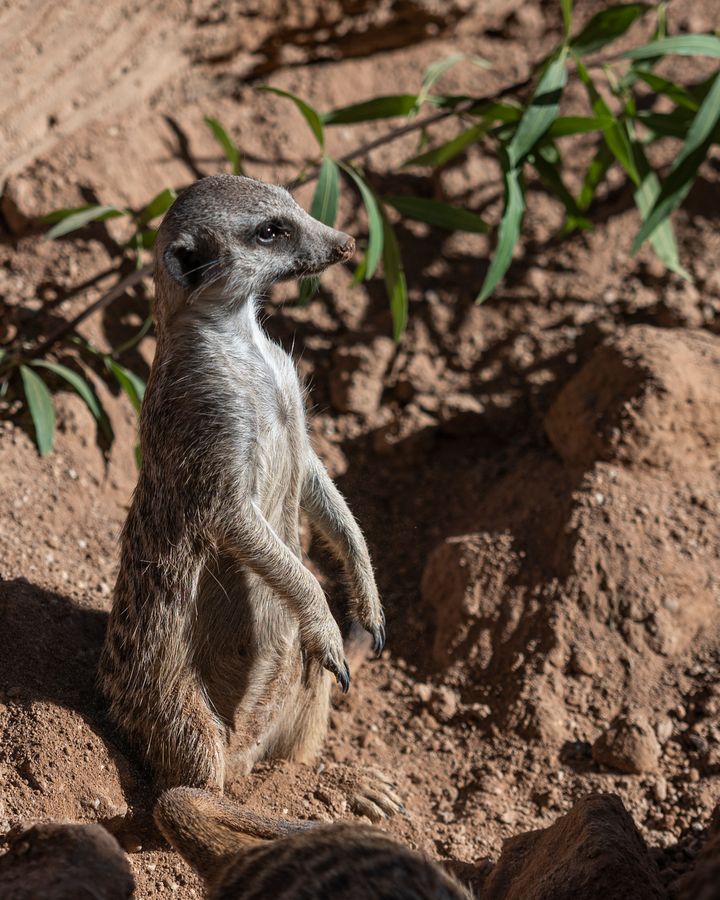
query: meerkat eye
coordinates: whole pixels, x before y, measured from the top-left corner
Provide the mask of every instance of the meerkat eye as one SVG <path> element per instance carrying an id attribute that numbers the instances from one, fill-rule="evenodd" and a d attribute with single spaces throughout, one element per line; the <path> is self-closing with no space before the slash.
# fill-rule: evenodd
<path id="1" fill-rule="evenodd" d="M 277 237 L 287 234 L 286 229 L 274 222 L 268 222 L 261 225 L 256 232 L 256 237 L 259 242 L 265 244 L 271 244 Z"/>

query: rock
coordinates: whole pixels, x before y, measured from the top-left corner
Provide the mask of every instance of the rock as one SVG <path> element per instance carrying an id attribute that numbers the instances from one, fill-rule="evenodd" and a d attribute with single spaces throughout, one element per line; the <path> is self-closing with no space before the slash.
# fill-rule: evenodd
<path id="1" fill-rule="evenodd" d="M 8 178 L 0 198 L 0 212 L 10 232 L 16 235 L 22 235 L 36 227 L 42 212 L 37 208 L 38 202 L 31 180 L 27 177 L 22 175 L 15 175 Z"/>
<path id="2" fill-rule="evenodd" d="M 457 694 L 450 688 L 446 686 L 441 686 L 434 691 L 430 704 L 431 711 L 440 722 L 448 722 L 454 717 L 458 710 L 459 700 Z"/>
<path id="3" fill-rule="evenodd" d="M 661 749 L 656 736 L 647 718 L 643 713 L 636 712 L 616 717 L 607 731 L 600 735 L 592 746 L 593 759 L 598 763 L 631 774 L 656 771 L 659 761 Z"/>
<path id="4" fill-rule="evenodd" d="M 611 900 L 659 900 L 666 895 L 660 883 L 657 868 L 632 819 L 616 795 L 604 794 L 589 796 L 577 802 L 570 812 L 548 828 L 518 835 L 504 841 L 500 858 L 484 884 L 483 900 Z"/>
<path id="5" fill-rule="evenodd" d="M 98 825 L 64 824 L 53 823 L 36 825 L 14 838 L 7 853 L 0 858 L 0 896 L 14 900 L 67 900 L 72 897 L 81 897 L 87 900 L 126 900 L 133 895 L 134 881 L 127 858 L 114 838 Z"/>
<path id="6" fill-rule="evenodd" d="M 720 443 L 720 338 L 703 331 L 662 329 L 639 324 L 630 328 L 623 334 L 614 336 L 598 347 L 585 365 L 562 389 L 545 418 L 545 429 L 558 454 L 570 465 L 590 468 L 597 460 L 650 463 L 657 466 L 686 466 L 689 458 L 697 465 L 717 460 L 717 448 Z"/>
<path id="7" fill-rule="evenodd" d="M 359 414 L 367 417 L 376 412 L 379 406 L 384 386 L 383 378 L 396 347 L 395 343 L 389 338 L 380 336 L 374 339 L 370 344 L 362 343 L 337 348 L 333 355 L 333 366 L 330 376 L 330 394 L 333 407 L 340 412 L 350 412 Z"/>

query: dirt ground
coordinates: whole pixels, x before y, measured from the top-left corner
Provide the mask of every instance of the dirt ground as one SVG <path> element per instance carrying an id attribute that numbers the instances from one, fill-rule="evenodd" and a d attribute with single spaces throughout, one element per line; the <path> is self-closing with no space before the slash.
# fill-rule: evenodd
<path id="1" fill-rule="evenodd" d="M 503 891 L 501 866 L 491 870 L 509 837 L 550 826 L 593 791 L 618 795 L 635 824 L 660 897 L 720 897 L 692 868 L 720 796 L 720 268 L 720 157 L 716 151 L 675 220 L 681 256 L 694 282 L 666 274 L 647 248 L 634 260 L 628 252 L 638 223 L 630 190 L 619 177 L 598 199 L 596 231 L 558 244 L 550 240 L 562 213 L 537 183 L 530 185 L 525 241 L 503 285 L 481 308 L 473 304 L 492 247 L 485 235 L 452 235 L 408 222 L 398 227 L 411 298 L 409 330 L 396 347 L 381 281 L 355 288 L 350 268 L 331 270 L 308 308 L 293 305 L 294 287 L 283 287 L 268 304 L 267 329 L 296 355 L 310 388 L 312 438 L 365 530 L 388 617 L 388 643 L 381 659 L 363 666 L 347 696 L 336 696 L 326 750 L 315 767 L 265 762 L 227 788 L 255 811 L 324 820 L 352 817 L 342 787 L 346 773 L 375 766 L 392 776 L 408 810 L 382 824 L 391 833 L 453 866 L 483 896 L 531 896 Z M 485 56 L 491 68 L 458 65 L 443 77 L 446 89 L 485 94 L 524 78 L 561 33 L 559 4 L 537 0 L 250 2 L 107 2 L 98 16 L 81 0 L 57 4 L 0 2 L 1 125 L 0 344 L 20 333 L 45 336 L 111 285 L 126 225 L 113 220 L 56 243 L 44 241 L 35 218 L 52 209 L 93 201 L 140 206 L 166 185 L 180 188 L 199 175 L 227 170 L 202 116 L 217 116 L 236 138 L 250 175 L 279 182 L 291 179 L 314 151 L 307 125 L 287 102 L 255 89 L 264 82 L 296 92 L 324 110 L 395 90 L 414 90 L 426 65 L 455 51 Z M 136 477 L 134 412 L 96 372 L 94 380 L 117 437 L 106 457 L 89 413 L 77 396 L 59 391 L 56 451 L 43 460 L 36 455 L 29 420 L 9 393 L 0 420 L 0 853 L 26 824 L 59 819 L 104 823 L 129 853 L 138 898 L 201 896 L 199 881 L 152 830 L 150 781 L 106 725 L 93 679 L 116 571 L 118 538 Z M 412 136 L 375 151 L 364 161 L 371 181 L 387 193 L 435 192 L 497 220 L 501 207 L 499 170 L 477 147 L 432 184 L 413 173 L 387 174 L 417 146 Z M 80 332 L 101 347 L 118 346 L 146 316 L 151 285 L 143 283 L 110 309 L 84 322 Z M 670 5 L 671 29 L 700 31 L 717 27 L 716 0 Z M 387 129 L 380 123 L 329 130 L 329 148 L 338 156 Z M 339 225 L 359 237 L 365 234 L 363 212 L 346 190 Z M 146 376 L 154 348 L 151 336 L 122 361 Z M 328 559 L 312 547 L 315 568 L 334 597 L 340 590 Z M 570 156 L 578 179 L 590 152 L 581 139 Z M 580 1 L 577 15 L 584 19 L 603 4 Z M 583 98 L 571 83 L 568 110 Z M 307 206 L 312 189 L 296 193 Z"/>

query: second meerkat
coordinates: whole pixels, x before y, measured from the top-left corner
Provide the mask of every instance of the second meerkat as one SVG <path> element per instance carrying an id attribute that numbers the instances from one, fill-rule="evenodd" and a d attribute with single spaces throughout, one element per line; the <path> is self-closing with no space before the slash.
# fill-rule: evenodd
<path id="1" fill-rule="evenodd" d="M 349 582 L 350 617 L 373 635 L 376 653 L 384 644 L 384 618 L 365 541 L 349 509 L 309 443 L 301 384 L 291 357 L 268 338 L 258 321 L 258 302 L 274 282 L 320 272 L 353 253 L 354 239 L 313 219 L 281 188 L 236 175 L 201 179 L 178 197 L 159 228 L 155 254 L 157 349 L 140 416 L 142 468 L 122 536 L 120 566 L 106 638 L 99 666 L 99 681 L 113 721 L 145 756 L 163 786 L 183 785 L 223 791 L 226 745 L 232 733 L 235 758 L 246 772 L 260 756 L 278 756 L 309 762 L 320 748 L 327 726 L 331 672 L 346 691 L 350 678 L 340 631 L 318 581 L 302 563 L 299 536 L 300 508 L 341 559 Z"/>

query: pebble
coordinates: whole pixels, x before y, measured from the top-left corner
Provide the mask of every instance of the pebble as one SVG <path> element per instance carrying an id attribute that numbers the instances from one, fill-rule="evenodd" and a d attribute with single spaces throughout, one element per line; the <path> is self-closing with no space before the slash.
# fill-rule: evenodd
<path id="1" fill-rule="evenodd" d="M 655 734 L 645 714 L 639 711 L 622 714 L 615 718 L 608 729 L 597 738 L 592 748 L 593 759 L 598 763 L 623 772 L 634 774 L 656 770 L 660 759 L 661 749 Z"/>
<path id="2" fill-rule="evenodd" d="M 667 798 L 667 783 L 664 778 L 660 777 L 655 782 L 653 786 L 653 795 L 658 802 L 664 802 Z"/>

